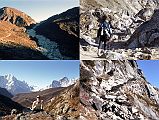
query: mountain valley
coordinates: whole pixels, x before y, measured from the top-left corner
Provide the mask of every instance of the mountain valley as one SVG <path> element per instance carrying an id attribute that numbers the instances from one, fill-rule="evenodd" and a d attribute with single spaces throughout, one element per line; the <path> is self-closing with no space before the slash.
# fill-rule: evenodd
<path id="1" fill-rule="evenodd" d="M 79 57 L 78 43 L 79 41 L 79 29 L 78 25 L 79 21 L 79 8 L 77 7 L 71 9 L 63 13 L 51 17 L 46 20 L 39 22 L 41 23 L 36 23 L 32 18 L 23 12 L 20 11 L 14 8 L 8 7 L 4 7 L 0 9 L 0 31 L 1 29 L 0 38 L 0 59 L 28 59 L 26 60 L 35 59 L 46 59 L 44 60 L 51 59 L 78 59 Z M 60 35 L 63 34 L 62 36 Z"/>

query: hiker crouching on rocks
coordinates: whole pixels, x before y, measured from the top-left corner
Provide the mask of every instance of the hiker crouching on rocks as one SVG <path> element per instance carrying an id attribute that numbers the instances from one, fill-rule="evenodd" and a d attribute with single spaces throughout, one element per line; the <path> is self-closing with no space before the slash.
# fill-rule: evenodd
<path id="1" fill-rule="evenodd" d="M 36 101 L 33 102 L 32 107 L 33 112 L 39 112 L 43 111 L 43 100 L 41 100 L 40 96 L 37 96 L 37 97 Z"/>
<path id="2" fill-rule="evenodd" d="M 112 32 L 111 26 L 109 21 L 107 21 L 107 16 L 105 15 L 103 15 L 101 19 L 101 20 L 97 34 L 97 36 L 99 39 L 98 54 L 97 52 L 98 56 L 101 56 L 101 54 L 103 43 L 104 41 L 104 53 L 106 49 L 106 43 L 110 40 Z"/>

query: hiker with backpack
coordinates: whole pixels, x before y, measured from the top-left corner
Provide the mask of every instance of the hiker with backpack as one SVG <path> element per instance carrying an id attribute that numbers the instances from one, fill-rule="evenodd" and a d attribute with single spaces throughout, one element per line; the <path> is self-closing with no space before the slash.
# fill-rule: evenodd
<path id="1" fill-rule="evenodd" d="M 35 113 L 43 111 L 43 100 L 41 100 L 41 98 L 38 94 L 36 101 L 33 102 L 32 107 L 32 111 Z"/>
<path id="2" fill-rule="evenodd" d="M 109 21 L 107 21 L 107 16 L 105 15 L 103 15 L 101 19 L 101 20 L 97 34 L 97 36 L 99 39 L 98 53 L 97 53 L 99 57 L 101 54 L 103 43 L 104 41 L 104 52 L 105 52 L 107 45 L 106 47 L 106 43 L 110 40 L 112 32 L 111 26 Z"/>

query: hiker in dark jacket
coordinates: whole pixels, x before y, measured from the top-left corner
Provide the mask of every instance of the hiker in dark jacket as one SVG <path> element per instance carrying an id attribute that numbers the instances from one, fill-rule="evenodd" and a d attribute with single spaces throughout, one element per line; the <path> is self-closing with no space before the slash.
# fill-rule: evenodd
<path id="1" fill-rule="evenodd" d="M 107 18 L 105 14 L 104 17 L 103 15 L 99 26 L 99 27 L 98 31 L 97 36 L 99 39 L 98 54 L 99 57 L 102 50 L 103 43 L 104 41 L 104 52 L 106 49 L 106 45 L 107 41 L 109 41 L 111 37 L 112 31 L 111 27 L 110 22 L 106 21 Z"/>

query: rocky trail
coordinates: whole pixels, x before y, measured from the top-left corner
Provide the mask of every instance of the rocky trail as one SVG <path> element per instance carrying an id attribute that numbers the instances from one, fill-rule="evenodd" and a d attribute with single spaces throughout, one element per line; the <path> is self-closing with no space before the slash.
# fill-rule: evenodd
<path id="1" fill-rule="evenodd" d="M 98 53 L 98 47 L 94 46 L 91 45 L 91 44 L 87 46 L 81 48 L 80 58 L 84 60 L 103 60 L 109 57 L 109 56 L 106 55 L 114 53 L 112 54 L 116 55 L 114 54 L 119 54 L 124 57 L 130 60 L 151 60 L 149 59 L 155 60 L 159 59 L 159 49 L 158 47 L 154 47 L 148 48 L 147 47 L 143 48 L 136 48 L 135 50 L 133 49 L 119 49 L 109 48 L 109 50 L 104 51 L 104 49 L 102 49 L 103 53 L 101 51 L 101 55 L 99 57 L 97 53 Z"/>
<path id="2" fill-rule="evenodd" d="M 137 59 L 157 59 L 159 58 L 158 33 L 158 25 L 159 12 L 158 7 L 159 3 L 154 0 L 150 2 L 145 0 L 141 1 L 137 1 L 133 2 L 129 0 L 120 0 L 119 5 L 118 3 L 117 5 L 115 1 L 105 1 L 101 0 L 97 1 L 96 0 L 90 1 L 82 0 L 81 5 L 80 22 L 81 20 L 80 46 L 81 58 L 85 60 L 86 59 L 96 59 L 97 57 L 97 48 L 99 41 L 97 38 L 97 31 L 99 27 L 99 23 L 101 16 L 105 15 L 107 16 L 107 20 L 110 21 L 112 28 L 113 33 L 108 45 L 107 51 L 108 53 L 110 49 L 114 52 L 119 53 L 127 58 L 136 60 Z M 118 7 L 111 7 L 109 7 L 115 5 Z M 118 9 L 119 6 L 122 9 Z M 92 7 L 95 6 L 97 7 Z"/>

